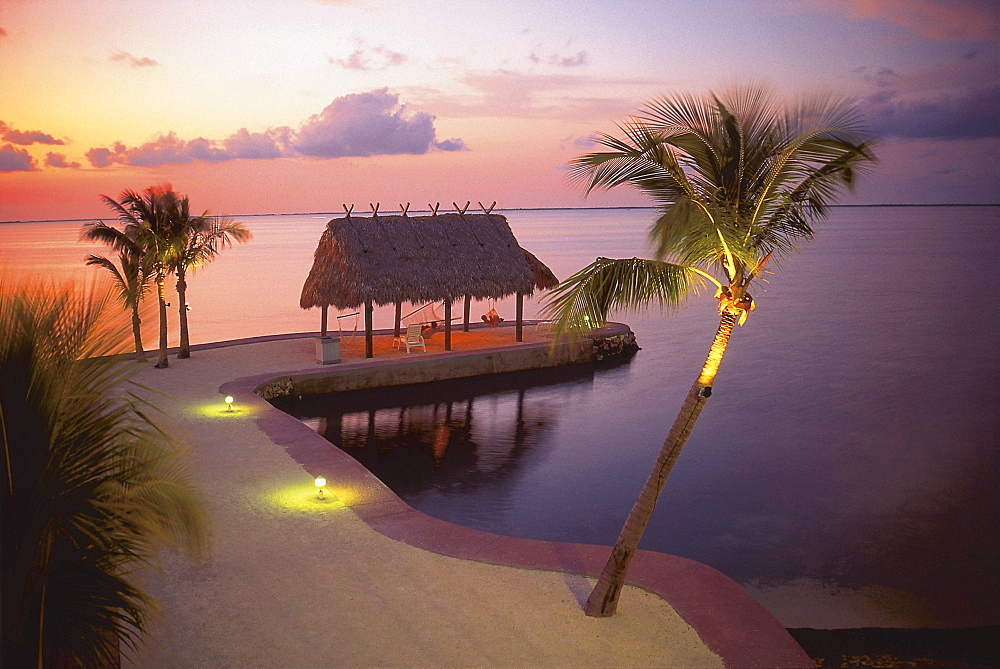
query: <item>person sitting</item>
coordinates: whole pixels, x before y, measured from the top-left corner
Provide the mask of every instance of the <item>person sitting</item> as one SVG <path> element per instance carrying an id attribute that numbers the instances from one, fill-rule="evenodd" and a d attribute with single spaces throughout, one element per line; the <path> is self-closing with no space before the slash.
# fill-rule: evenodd
<path id="1" fill-rule="evenodd" d="M 491 327 L 497 327 L 503 320 L 495 310 L 495 308 L 491 308 L 489 312 L 482 316 L 482 320 Z"/>

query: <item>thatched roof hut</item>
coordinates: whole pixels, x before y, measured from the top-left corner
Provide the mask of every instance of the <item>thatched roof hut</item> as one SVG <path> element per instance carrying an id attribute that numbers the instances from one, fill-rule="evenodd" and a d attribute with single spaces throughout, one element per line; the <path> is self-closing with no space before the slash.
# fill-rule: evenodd
<path id="1" fill-rule="evenodd" d="M 519 246 L 504 216 L 495 214 L 455 214 L 430 216 L 379 216 L 368 218 L 345 217 L 331 220 L 324 231 L 314 256 L 314 263 L 302 290 L 300 305 L 304 309 L 327 305 L 342 309 L 356 308 L 369 301 L 377 305 L 393 304 L 399 301 L 422 302 L 459 298 L 467 294 L 476 299 L 497 299 L 519 292 L 530 295 L 536 288 L 549 288 L 558 282 L 547 267 Z"/>
<path id="2" fill-rule="evenodd" d="M 369 218 L 343 217 L 329 221 L 315 252 L 313 265 L 303 287 L 299 305 L 305 309 L 314 307 L 352 309 L 365 305 L 368 311 L 375 305 L 444 301 L 448 310 L 455 299 L 496 299 L 518 294 L 518 341 L 520 337 L 520 298 L 539 289 L 551 288 L 559 282 L 552 272 L 532 254 L 520 247 L 503 215 L 444 213 L 432 216 L 378 215 Z"/>

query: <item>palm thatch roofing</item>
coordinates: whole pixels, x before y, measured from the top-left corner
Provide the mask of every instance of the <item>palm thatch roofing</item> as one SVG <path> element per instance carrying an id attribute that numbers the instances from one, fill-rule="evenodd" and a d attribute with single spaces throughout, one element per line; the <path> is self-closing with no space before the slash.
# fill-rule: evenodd
<path id="1" fill-rule="evenodd" d="M 301 308 L 332 306 L 338 309 L 354 309 L 367 302 L 379 305 L 407 302 L 417 303 L 441 300 L 454 300 L 470 294 L 474 299 L 498 299 L 515 293 L 530 294 L 537 288 L 544 289 L 555 286 L 559 281 L 549 269 L 534 256 L 520 247 L 504 216 L 496 214 L 442 214 L 431 216 L 379 215 L 368 218 L 345 217 L 330 220 L 319 241 L 311 270 L 304 284 L 300 300 Z"/>

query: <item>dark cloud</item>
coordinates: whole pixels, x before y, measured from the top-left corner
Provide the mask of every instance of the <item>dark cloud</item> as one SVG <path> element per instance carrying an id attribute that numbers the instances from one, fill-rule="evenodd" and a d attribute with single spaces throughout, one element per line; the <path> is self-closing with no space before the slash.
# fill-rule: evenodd
<path id="1" fill-rule="evenodd" d="M 86 157 L 94 167 L 107 167 L 114 164 L 145 166 L 188 163 L 192 161 L 217 162 L 239 159 L 270 159 L 294 156 L 329 158 L 408 154 L 420 155 L 432 150 L 457 151 L 469 149 L 458 137 L 437 142 L 433 116 L 424 112 L 408 113 L 404 105 L 400 105 L 398 95 L 382 89 L 337 98 L 321 112 L 305 120 L 296 131 L 286 126 L 253 133 L 244 128 L 224 139 L 216 141 L 204 138 L 185 141 L 172 132 L 137 147 L 127 147 L 118 141 L 109 148 L 97 147 L 87 152 Z"/>
<path id="2" fill-rule="evenodd" d="M 39 131 L 20 131 L 16 130 L 4 122 L 0 121 L 0 138 L 14 144 L 25 145 L 30 145 L 35 143 L 55 145 L 63 145 L 65 141 L 57 139 L 50 135 Z"/>
<path id="3" fill-rule="evenodd" d="M 899 76 L 895 71 L 890 68 L 883 67 L 873 71 L 871 69 L 862 66 L 851 71 L 867 83 L 873 84 L 880 88 L 885 88 L 896 84 L 899 80 Z"/>
<path id="4" fill-rule="evenodd" d="M 47 167 L 62 168 L 68 168 L 77 169 L 81 167 L 81 164 L 77 162 L 68 162 L 64 154 L 50 152 L 46 154 L 45 164 Z"/>
<path id="5" fill-rule="evenodd" d="M 108 58 L 113 62 L 117 62 L 124 63 L 130 67 L 138 68 L 139 67 L 148 67 L 161 65 L 156 61 L 147 57 L 139 58 L 127 52 L 116 51 Z"/>
<path id="6" fill-rule="evenodd" d="M 981 88 L 971 88 L 962 94 L 944 94 L 932 99 L 907 99 L 891 96 L 886 104 L 878 104 L 875 100 L 870 113 L 875 122 L 877 130 L 881 135 L 909 138 L 968 139 L 1000 136 L 1000 85 Z"/>
<path id="7" fill-rule="evenodd" d="M 8 144 L 0 146 L 0 172 L 27 171 L 34 171 L 37 169 L 33 159 L 26 150 L 16 148 Z"/>

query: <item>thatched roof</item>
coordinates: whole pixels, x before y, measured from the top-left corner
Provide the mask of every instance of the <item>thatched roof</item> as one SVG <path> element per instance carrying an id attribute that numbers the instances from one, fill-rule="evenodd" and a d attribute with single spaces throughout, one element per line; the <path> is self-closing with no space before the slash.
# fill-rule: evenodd
<path id="1" fill-rule="evenodd" d="M 504 216 L 496 214 L 453 214 L 430 216 L 381 215 L 369 218 L 340 218 L 329 221 L 316 249 L 313 266 L 303 286 L 300 302 L 301 308 L 329 305 L 339 309 L 354 309 L 370 300 L 377 305 L 393 304 L 398 301 L 421 302 L 460 298 L 467 294 L 476 299 L 497 299 L 516 293 L 531 294 L 535 288 L 549 288 L 559 282 L 547 267 L 519 246 Z"/>

